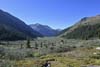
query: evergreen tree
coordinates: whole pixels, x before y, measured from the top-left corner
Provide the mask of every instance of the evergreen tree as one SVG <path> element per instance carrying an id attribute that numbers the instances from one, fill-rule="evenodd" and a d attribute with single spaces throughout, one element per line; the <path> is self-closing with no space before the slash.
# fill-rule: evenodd
<path id="1" fill-rule="evenodd" d="M 38 49 L 38 44 L 39 43 L 35 42 L 35 49 Z"/>
<path id="2" fill-rule="evenodd" d="M 43 47 L 43 43 L 41 41 L 40 47 L 42 48 Z"/>
<path id="3" fill-rule="evenodd" d="M 27 44 L 27 48 L 31 48 L 30 41 L 29 37 L 27 40 L 26 46 Z"/>
<path id="4" fill-rule="evenodd" d="M 22 49 L 23 48 L 23 44 L 22 43 L 20 48 Z"/>

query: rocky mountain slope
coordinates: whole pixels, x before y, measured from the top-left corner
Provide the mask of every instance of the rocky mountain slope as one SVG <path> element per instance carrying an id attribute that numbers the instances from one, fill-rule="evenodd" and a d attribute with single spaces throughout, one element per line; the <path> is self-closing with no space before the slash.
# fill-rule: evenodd
<path id="1" fill-rule="evenodd" d="M 46 25 L 42 25 L 42 24 L 37 23 L 35 24 L 31 24 L 30 27 L 34 30 L 35 30 L 40 33 L 44 36 L 57 36 L 55 35 L 59 34 L 60 30 L 58 28 L 57 30 L 53 29 L 50 27 Z"/>
<path id="2" fill-rule="evenodd" d="M 65 38 L 72 39 L 86 39 L 95 38 L 99 38 L 100 36 L 100 15 L 96 15 L 98 16 L 89 17 L 85 17 L 83 18 L 78 22 L 74 25 L 62 31 L 61 35 L 60 36 Z"/>
<path id="3" fill-rule="evenodd" d="M 0 40 L 17 40 L 26 39 L 28 37 L 35 38 L 39 36 L 43 36 L 41 34 L 34 30 L 22 21 L 19 19 L 4 11 L 0 10 Z"/>

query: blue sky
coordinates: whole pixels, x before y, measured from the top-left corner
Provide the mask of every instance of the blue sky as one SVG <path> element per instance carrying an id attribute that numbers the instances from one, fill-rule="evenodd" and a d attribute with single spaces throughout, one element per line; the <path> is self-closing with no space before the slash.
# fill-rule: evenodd
<path id="1" fill-rule="evenodd" d="M 57 29 L 55 28 L 59 28 L 63 29 L 68 27 L 74 24 L 82 18 L 88 16 L 94 16 L 100 14 L 100 0 L 0 0 L 0 9 L 4 10 L 4 11 L 8 12 L 24 21 L 25 23 L 29 24 L 33 24 L 38 23 L 47 25 L 52 26 L 50 27 Z"/>

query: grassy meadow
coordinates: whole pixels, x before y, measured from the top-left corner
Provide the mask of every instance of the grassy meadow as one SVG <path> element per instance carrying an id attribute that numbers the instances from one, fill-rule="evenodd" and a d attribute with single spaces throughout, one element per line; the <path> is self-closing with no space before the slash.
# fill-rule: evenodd
<path id="1" fill-rule="evenodd" d="M 51 67 L 93 67 L 100 66 L 100 50 L 95 48 L 100 47 L 100 41 L 99 39 L 83 40 L 67 39 L 65 39 L 57 37 L 45 37 L 43 38 L 38 38 L 33 40 L 17 41 L 0 41 L 0 67 L 42 67 L 43 64 L 47 61 L 49 61 L 51 63 Z"/>

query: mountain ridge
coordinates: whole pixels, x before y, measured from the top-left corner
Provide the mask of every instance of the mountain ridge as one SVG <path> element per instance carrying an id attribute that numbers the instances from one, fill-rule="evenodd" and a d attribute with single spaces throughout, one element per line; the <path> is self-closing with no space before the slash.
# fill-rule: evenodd
<path id="1" fill-rule="evenodd" d="M 3 40 L 6 40 L 7 37 L 6 35 L 11 35 L 10 33 L 12 33 L 12 36 L 13 34 L 18 33 L 18 35 L 13 35 L 19 37 L 20 40 L 20 37 L 22 37 L 22 39 L 26 39 L 26 37 L 32 37 L 32 38 L 36 38 L 37 36 L 43 36 L 39 33 L 37 31 L 34 30 L 26 24 L 24 22 L 18 18 L 10 14 L 11 14 L 2 10 L 0 10 L 0 25 L 1 25 L 1 30 L 2 30 L 2 28 L 4 28 L 7 34 L 5 34 L 6 38 L 2 37 L 2 38 L 0 38 L 2 40 L 3 39 Z M 13 37 L 10 37 L 10 39 L 14 40 L 13 39 L 17 39 Z M 3 36 L 4 34 L 3 33 L 1 33 L 1 35 L 0 36 Z M 7 33 L 8 30 L 9 34 Z M 18 36 L 18 35 L 21 35 L 21 36 Z M 9 40 L 9 37 L 8 40 Z M 14 32 L 14 31 L 16 31 Z M 19 34 L 19 33 L 21 33 Z M 25 36 L 23 37 L 23 36 Z M 1 31 L 2 32 L 2 31 Z M 13 32 L 13 33 L 12 32 Z"/>
<path id="2" fill-rule="evenodd" d="M 34 30 L 35 30 L 45 36 L 55 36 L 61 31 L 57 29 L 53 29 L 47 25 L 43 25 L 38 23 L 34 24 L 30 24 L 29 26 Z"/>
<path id="3" fill-rule="evenodd" d="M 75 24 L 68 29 L 67 28 L 62 32 L 63 33 L 59 36 L 71 39 L 75 38 L 73 39 L 88 39 L 97 37 L 97 39 L 100 35 L 99 31 L 100 33 L 100 17 L 98 14 L 97 16 L 89 17 L 85 17 L 83 18 Z"/>

